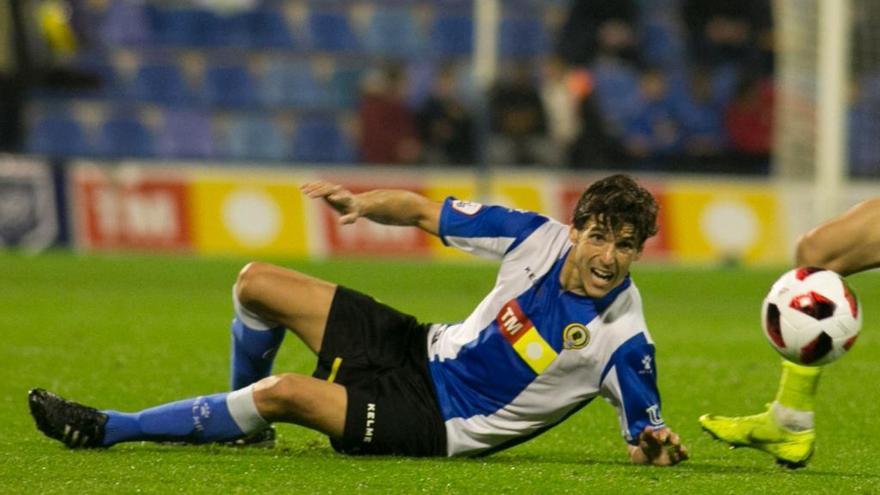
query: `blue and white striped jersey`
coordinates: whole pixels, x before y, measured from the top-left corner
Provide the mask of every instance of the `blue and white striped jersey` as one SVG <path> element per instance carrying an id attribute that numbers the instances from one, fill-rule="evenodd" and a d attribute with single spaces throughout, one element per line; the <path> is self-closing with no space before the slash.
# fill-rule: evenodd
<path id="1" fill-rule="evenodd" d="M 439 233 L 446 244 L 483 256 L 502 260 L 494 288 L 462 323 L 433 325 L 428 336 L 429 367 L 446 427 L 448 455 L 482 455 L 505 449 L 529 439 L 556 425 L 600 395 L 617 409 L 624 438 L 632 444 L 645 426 L 662 427 L 653 343 L 646 327 L 639 292 L 630 278 L 598 300 L 561 289 L 560 271 L 572 245 L 568 237 L 568 226 L 538 214 L 447 198 L 442 208 Z"/>

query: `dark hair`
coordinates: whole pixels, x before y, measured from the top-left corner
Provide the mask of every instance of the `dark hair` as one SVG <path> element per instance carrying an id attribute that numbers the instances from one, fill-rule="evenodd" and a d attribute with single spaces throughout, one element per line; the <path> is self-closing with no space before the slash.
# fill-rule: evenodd
<path id="1" fill-rule="evenodd" d="M 619 231 L 626 223 L 633 226 L 640 251 L 646 240 L 657 233 L 657 216 L 659 207 L 653 195 L 627 175 L 615 174 L 597 181 L 590 185 L 581 196 L 574 210 L 572 224 L 580 231 L 592 217 L 596 222 L 603 223 L 614 232 Z"/>

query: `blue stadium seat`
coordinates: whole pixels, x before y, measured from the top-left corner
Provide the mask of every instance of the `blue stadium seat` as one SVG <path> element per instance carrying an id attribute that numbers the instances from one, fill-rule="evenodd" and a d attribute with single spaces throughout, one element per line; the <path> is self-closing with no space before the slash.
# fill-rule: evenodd
<path id="1" fill-rule="evenodd" d="M 360 99 L 360 86 L 364 73 L 364 68 L 346 67 L 337 67 L 331 78 L 330 85 L 330 106 L 337 108 L 352 108 L 356 107 Z"/>
<path id="2" fill-rule="evenodd" d="M 320 108 L 328 106 L 330 102 L 330 97 L 327 87 L 318 80 L 308 63 L 304 61 L 290 62 L 280 60 L 271 64 L 266 74 L 262 85 L 261 98 L 266 105 L 283 105 L 301 108 Z"/>
<path id="3" fill-rule="evenodd" d="M 164 64 L 147 64 L 140 67 L 137 71 L 130 90 L 132 97 L 139 100 L 158 104 L 171 105 L 177 105 L 189 103 L 192 99 L 192 94 L 180 70 L 176 65 Z"/>
<path id="4" fill-rule="evenodd" d="M 356 155 L 353 147 L 334 119 L 313 117 L 305 119 L 298 123 L 296 130 L 294 134 L 292 156 L 295 161 L 302 162 L 327 163 L 350 163 L 356 161 Z"/>
<path id="5" fill-rule="evenodd" d="M 311 11 L 308 17 L 308 27 L 310 39 L 310 48 L 320 51 L 341 52 L 357 51 L 360 47 L 360 43 L 352 28 L 348 18 L 344 13 L 327 11 Z"/>
<path id="6" fill-rule="evenodd" d="M 148 13 L 143 4 L 138 2 L 118 1 L 111 3 L 103 19 L 99 28 L 102 40 L 109 45 L 138 45 L 147 44 L 152 41 L 152 27 Z"/>
<path id="7" fill-rule="evenodd" d="M 162 157 L 169 158 L 209 158 L 214 155 L 215 149 L 211 118 L 206 114 L 198 111 L 182 110 L 170 110 L 165 113 L 164 124 L 159 128 L 161 129 L 157 144 L 157 154 Z"/>
<path id="8" fill-rule="evenodd" d="M 377 5 L 374 13 L 371 18 L 364 40 L 364 45 L 369 52 L 375 55 L 396 58 L 407 58 L 415 56 L 422 52 L 425 40 L 419 31 L 417 23 L 410 9 L 403 7 L 384 7 Z"/>
<path id="9" fill-rule="evenodd" d="M 504 18 L 501 23 L 499 31 L 499 53 L 505 57 L 531 57 L 544 54 L 548 48 L 548 37 L 540 18 Z"/>
<path id="10" fill-rule="evenodd" d="M 206 10 L 194 8 L 171 8 L 165 9 L 154 6 L 150 6 L 147 11 L 152 25 L 154 39 L 157 43 L 173 46 L 185 46 L 208 47 L 222 44 L 223 30 L 224 26 L 218 15 Z"/>
<path id="11" fill-rule="evenodd" d="M 242 43 L 246 46 L 257 48 L 272 48 L 291 49 L 296 48 L 297 44 L 282 14 L 272 9 L 265 8 L 246 11 L 235 15 L 232 20 L 238 29 L 242 29 Z"/>
<path id="12" fill-rule="evenodd" d="M 153 134 L 142 122 L 125 114 L 119 114 L 104 122 L 101 127 L 96 145 L 96 152 L 101 155 L 113 157 L 149 157 L 155 154 Z"/>
<path id="13" fill-rule="evenodd" d="M 246 67 L 235 65 L 219 65 L 206 68 L 204 76 L 203 98 L 208 104 L 223 107 L 243 107 L 251 105 L 257 102 L 256 91 L 256 85 L 250 73 Z"/>
<path id="14" fill-rule="evenodd" d="M 74 119 L 64 112 L 58 112 L 46 116 L 37 121 L 29 130 L 27 137 L 26 147 L 29 152 L 57 156 L 78 156 L 90 154 L 90 147 L 86 134 L 80 124 Z"/>
<path id="15" fill-rule="evenodd" d="M 469 55 L 473 50 L 473 31 L 474 27 L 472 18 L 468 15 L 460 14 L 451 14 L 447 15 L 438 15 L 433 21 L 430 38 L 431 50 L 434 55 L 448 57 Z"/>
<path id="16" fill-rule="evenodd" d="M 880 177 L 880 140 L 876 139 L 880 131 L 880 121 L 876 118 L 880 113 L 880 103 L 876 99 L 876 95 L 863 93 L 850 109 L 848 116 L 848 123 L 849 127 L 848 140 L 850 171 L 855 177 Z"/>
<path id="17" fill-rule="evenodd" d="M 226 139 L 227 146 L 226 153 L 229 158 L 244 160 L 284 160 L 289 158 L 289 144 L 287 138 L 273 123 L 270 119 L 259 116 L 248 116 L 234 120 L 231 124 Z"/>

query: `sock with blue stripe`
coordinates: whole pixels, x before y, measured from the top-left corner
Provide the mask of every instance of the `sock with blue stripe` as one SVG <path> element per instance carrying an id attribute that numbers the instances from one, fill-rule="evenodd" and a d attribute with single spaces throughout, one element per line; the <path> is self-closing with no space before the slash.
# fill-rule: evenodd
<path id="1" fill-rule="evenodd" d="M 275 356 L 284 338 L 285 329 L 272 322 L 267 321 L 242 306 L 238 300 L 233 289 L 233 301 L 236 315 L 232 323 L 231 380 L 231 389 L 236 390 L 242 388 L 268 376 L 271 372 Z"/>
<path id="2" fill-rule="evenodd" d="M 174 402 L 147 409 L 137 413 L 124 413 L 116 411 L 101 411 L 108 415 L 103 445 L 108 446 L 127 441 L 181 441 L 191 443 L 204 443 L 228 441 L 267 427 L 268 423 L 258 413 L 253 397 L 253 387 L 248 387 L 237 391 L 193 398 Z"/>

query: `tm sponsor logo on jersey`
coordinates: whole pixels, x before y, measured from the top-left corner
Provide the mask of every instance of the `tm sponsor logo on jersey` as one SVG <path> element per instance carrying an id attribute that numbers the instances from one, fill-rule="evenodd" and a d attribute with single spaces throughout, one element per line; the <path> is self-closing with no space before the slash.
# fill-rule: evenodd
<path id="1" fill-rule="evenodd" d="M 469 201 L 461 200 L 454 200 L 451 204 L 452 208 L 457 211 L 463 214 L 468 215 L 473 215 L 479 212 L 483 205 L 479 203 Z"/>

